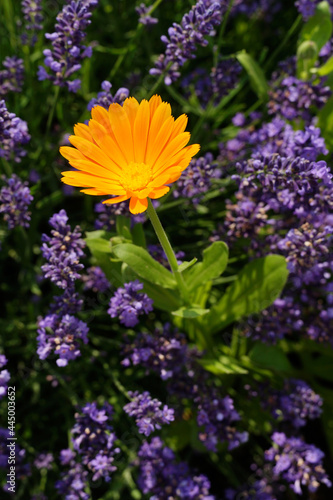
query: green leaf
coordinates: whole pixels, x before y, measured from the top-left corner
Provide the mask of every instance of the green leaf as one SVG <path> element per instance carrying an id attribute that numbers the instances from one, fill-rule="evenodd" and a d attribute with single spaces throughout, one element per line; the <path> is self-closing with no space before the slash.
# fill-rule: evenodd
<path id="1" fill-rule="evenodd" d="M 317 60 L 318 54 L 319 52 L 316 43 L 310 40 L 308 40 L 301 43 L 297 50 L 297 74 L 298 78 L 305 80 L 309 79 L 311 75 L 312 70 Z"/>
<path id="2" fill-rule="evenodd" d="M 116 226 L 117 234 L 126 238 L 127 239 L 132 240 L 132 238 L 130 228 L 131 222 L 130 218 L 122 215 L 118 215 L 116 218 Z"/>
<path id="3" fill-rule="evenodd" d="M 300 34 L 299 41 L 299 45 L 303 42 L 309 40 L 313 41 L 316 45 L 319 51 L 326 43 L 330 38 L 332 34 L 332 24 L 330 11 L 330 7 L 327 1 L 323 1 L 317 5 L 315 14 L 309 19 L 303 27 Z"/>
<path id="4" fill-rule="evenodd" d="M 291 365 L 287 357 L 283 351 L 278 347 L 265 344 L 261 343 L 257 343 L 249 353 L 249 357 L 252 363 L 271 370 L 280 371 L 287 371 L 291 370 Z"/>
<path id="5" fill-rule="evenodd" d="M 178 272 L 182 272 L 191 267 L 197 262 L 197 258 L 194 258 L 190 261 L 185 261 L 181 263 L 178 267 Z"/>
<path id="6" fill-rule="evenodd" d="M 210 309 L 203 309 L 199 307 L 194 306 L 186 308 L 187 307 L 181 307 L 181 308 L 177 310 L 172 312 L 173 315 L 178 316 L 184 318 L 191 318 L 191 319 L 202 316 L 208 313 Z"/>
<path id="7" fill-rule="evenodd" d="M 200 364 L 208 371 L 216 375 L 229 374 L 247 374 L 249 371 L 242 366 L 234 359 L 227 356 L 221 356 L 216 360 L 204 359 L 200 361 Z"/>
<path id="8" fill-rule="evenodd" d="M 237 278 L 227 289 L 223 297 L 211 310 L 210 314 L 206 316 L 204 320 L 207 327 L 212 333 L 215 333 L 233 322 L 238 320 L 242 317 L 259 312 L 271 305 L 280 294 L 286 282 L 288 275 L 287 267 L 285 257 L 278 255 L 268 255 L 267 257 L 261 258 L 248 263 L 239 274 Z"/>
<path id="9" fill-rule="evenodd" d="M 159 285 L 164 288 L 177 289 L 177 284 L 172 274 L 154 259 L 150 255 L 146 250 L 141 247 L 131 244 L 119 244 L 113 248 L 114 255 L 129 266 L 141 277 L 152 283 Z"/>
<path id="10" fill-rule="evenodd" d="M 219 277 L 226 268 L 228 260 L 228 246 L 223 242 L 217 241 L 203 251 L 203 261 L 195 265 L 189 273 L 185 275 L 189 290 L 191 291 L 209 281 Z"/>
<path id="11" fill-rule="evenodd" d="M 145 234 L 143 229 L 143 225 L 140 223 L 136 223 L 138 224 L 135 224 L 132 230 L 132 234 L 133 242 L 135 245 L 140 246 L 144 248 L 146 248 L 146 241 Z"/>
<path id="12" fill-rule="evenodd" d="M 147 294 L 154 302 L 153 306 L 158 309 L 169 312 L 179 309 L 181 305 L 181 300 L 179 294 L 174 290 L 171 291 L 165 288 L 160 287 L 159 285 L 153 284 L 139 277 L 127 264 L 123 264 L 122 273 L 124 283 L 138 279 L 144 284 L 143 292 Z"/>
<path id="13" fill-rule="evenodd" d="M 97 251 L 101 253 L 112 254 L 111 244 L 109 240 L 99 237 L 95 238 L 91 237 L 85 239 L 86 243 L 92 254 L 93 254 Z"/>
<path id="14" fill-rule="evenodd" d="M 332 72 L 333 70 L 333 57 L 330 57 L 325 63 L 325 64 L 318 68 L 314 68 L 313 71 L 316 74 L 320 76 L 325 76 Z"/>
<path id="15" fill-rule="evenodd" d="M 320 128 L 322 137 L 325 139 L 325 143 L 328 148 L 333 147 L 333 95 L 328 100 L 323 108 L 319 111 L 318 116 L 318 127 Z"/>
<path id="16" fill-rule="evenodd" d="M 237 59 L 246 71 L 249 77 L 251 85 L 254 91 L 258 96 L 258 97 L 263 99 L 267 97 L 268 91 L 268 85 L 264 74 L 262 70 L 255 60 L 247 53 L 244 51 L 235 55 Z"/>

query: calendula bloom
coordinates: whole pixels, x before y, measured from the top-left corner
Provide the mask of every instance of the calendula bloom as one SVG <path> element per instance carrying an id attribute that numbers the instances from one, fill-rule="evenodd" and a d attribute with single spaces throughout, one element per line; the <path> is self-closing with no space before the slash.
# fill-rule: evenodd
<path id="1" fill-rule="evenodd" d="M 69 140 L 75 149 L 65 146 L 60 148 L 60 152 L 76 170 L 62 172 L 64 184 L 85 188 L 82 192 L 92 195 L 113 195 L 114 197 L 103 202 L 109 204 L 117 203 L 130 199 L 129 208 L 131 213 L 136 214 L 144 212 L 149 204 L 147 198 L 157 199 L 166 194 L 170 189 L 168 185 L 176 181 L 189 164 L 192 158 L 201 149 L 198 144 L 186 146 L 190 139 L 190 133 L 185 131 L 188 117 L 184 114 L 175 120 L 171 114 L 171 105 L 162 101 L 160 96 L 155 95 L 148 101 L 143 99 L 140 104 L 132 97 L 126 99 L 121 107 L 118 103 L 111 104 L 108 111 L 100 106 L 96 106 L 91 110 L 92 118 L 87 125 L 78 123 L 74 128 L 74 136 L 70 136 Z"/>

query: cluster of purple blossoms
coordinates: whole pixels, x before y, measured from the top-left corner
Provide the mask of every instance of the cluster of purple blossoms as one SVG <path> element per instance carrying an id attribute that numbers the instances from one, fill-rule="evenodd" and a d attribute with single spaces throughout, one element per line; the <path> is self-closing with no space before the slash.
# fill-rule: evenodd
<path id="1" fill-rule="evenodd" d="M 153 310 L 153 301 L 146 294 L 137 292 L 143 289 L 143 284 L 136 280 L 132 282 L 125 283 L 123 287 L 118 288 L 110 301 L 108 312 L 112 318 L 118 317 L 121 323 L 128 327 L 133 327 L 139 323 L 138 316 L 143 314 L 147 314 Z"/>
<path id="2" fill-rule="evenodd" d="M 325 484 L 328 488 L 332 486 L 322 466 L 322 460 L 325 454 L 313 445 L 306 444 L 301 438 L 293 437 L 289 438 L 283 433 L 276 432 L 271 436 L 274 446 L 265 452 L 265 459 L 269 462 L 274 463 L 273 472 L 275 476 L 286 481 L 291 489 L 298 495 L 303 495 L 302 487 L 307 487 L 310 492 L 315 492 L 321 484 Z"/>
<path id="3" fill-rule="evenodd" d="M 88 481 L 89 472 L 91 473 L 93 482 L 103 479 L 108 483 L 111 479 L 111 474 L 118 468 L 114 465 L 115 455 L 119 453 L 120 449 L 115 446 L 116 437 L 110 423 L 113 413 L 111 405 L 105 403 L 99 410 L 95 402 L 88 403 L 82 408 L 80 413 L 75 414 L 75 423 L 71 432 L 74 451 L 70 449 L 65 449 L 60 452 L 60 463 L 68 468 L 62 473 L 61 478 L 56 484 L 56 488 L 66 499 L 81 500 L 89 500 L 90 496 L 85 491 Z"/>
<path id="4" fill-rule="evenodd" d="M 219 61 L 216 67 L 212 68 L 210 75 L 204 68 L 197 68 L 182 80 L 181 85 L 185 92 L 186 97 L 191 97 L 191 91 L 194 92 L 202 107 L 206 107 L 209 102 L 212 102 L 215 106 L 235 87 L 239 80 L 239 76 L 242 69 L 241 65 L 236 61 L 232 59 Z"/>
<path id="5" fill-rule="evenodd" d="M 245 233 L 243 228 L 248 228 L 250 219 L 255 223 L 257 218 L 251 216 L 253 209 L 260 206 L 262 210 L 261 218 L 263 222 L 260 226 L 269 225 L 277 229 L 290 225 L 290 220 L 269 219 L 269 213 L 286 214 L 301 223 L 309 219 L 314 223 L 322 214 L 330 212 L 332 195 L 327 194 L 326 198 L 322 199 L 322 192 L 321 188 L 325 187 L 332 191 L 332 176 L 325 161 L 311 162 L 301 157 L 293 158 L 284 158 L 277 155 L 272 156 L 253 159 L 235 166 L 240 174 L 232 176 L 238 186 L 236 197 L 238 203 L 234 204 L 227 200 L 227 214 L 225 224 L 228 237 L 232 239 Z M 252 226 L 251 231 L 257 235 L 259 230 Z M 244 209 L 248 209 L 249 213 L 244 213 Z M 256 237 L 256 245 L 260 243 Z"/>
<path id="6" fill-rule="evenodd" d="M 55 26 L 55 32 L 50 34 L 48 32 L 45 36 L 52 44 L 52 49 L 45 49 L 43 53 L 45 57 L 44 62 L 46 66 L 50 69 L 51 74 L 42 66 L 39 67 L 38 76 L 38 80 L 51 80 L 53 84 L 62 87 L 67 86 L 69 91 L 76 92 L 79 90 L 81 83 L 80 79 L 71 80 L 70 77 L 81 68 L 82 60 L 86 57 L 91 57 L 92 53 L 92 47 L 83 45 L 82 41 L 86 36 L 84 30 L 91 23 L 90 18 L 92 14 L 92 10 L 97 6 L 99 0 L 73 0 L 66 4 L 57 16 L 57 22 Z"/>
<path id="7" fill-rule="evenodd" d="M 53 229 L 51 231 L 51 236 L 44 234 L 42 236 L 42 255 L 49 262 L 41 267 L 45 278 L 49 279 L 59 287 L 65 289 L 71 286 L 80 276 L 79 272 L 85 267 L 78 261 L 84 254 L 83 250 L 85 243 L 82 237 L 79 226 L 75 227 L 74 232 L 68 223 L 68 216 L 63 208 L 60 212 L 55 214 L 50 218 L 49 223 Z"/>
<path id="8" fill-rule="evenodd" d="M 318 284 L 323 285 L 331 278 L 333 271 L 333 260 L 330 256 L 333 238 L 333 227 L 329 226 L 315 228 L 307 222 L 297 229 L 293 229 L 289 230 L 285 237 L 277 242 L 277 247 L 286 258 L 288 265 L 294 283 L 299 289 L 303 284 L 308 285 Z"/>
<path id="9" fill-rule="evenodd" d="M 282 3 L 280 1 L 272 0 L 235 0 L 232 6 L 231 15 L 236 16 L 234 15 L 242 14 L 248 17 L 254 16 L 265 20 L 265 22 L 271 22 L 275 14 L 280 11 L 282 7 Z"/>
<path id="10" fill-rule="evenodd" d="M 161 408 L 162 404 L 159 400 L 153 399 L 147 391 L 141 394 L 137 391 L 133 392 L 131 390 L 128 394 L 132 401 L 124 406 L 124 410 L 130 417 L 135 417 L 139 432 L 143 435 L 148 436 L 157 429 L 161 429 L 162 424 L 168 424 L 174 420 L 174 410 L 165 405 Z"/>
<path id="11" fill-rule="evenodd" d="M 306 124 L 310 124 L 313 118 L 312 109 L 319 109 L 323 107 L 331 95 L 330 87 L 325 85 L 325 79 L 321 78 L 318 84 L 315 77 L 308 81 L 301 80 L 296 77 L 296 62 L 295 57 L 281 63 L 279 70 L 273 73 L 269 85 L 270 89 L 269 92 L 268 112 L 272 115 L 281 116 L 288 120 L 297 120 L 302 119 Z"/>
<path id="12" fill-rule="evenodd" d="M 21 9 L 24 16 L 25 23 L 24 28 L 26 32 L 22 36 L 22 43 L 25 45 L 29 44 L 33 46 L 37 40 L 37 32 L 43 29 L 43 25 L 42 24 L 43 20 L 41 0 L 22 0 L 21 5 Z"/>
<path id="13" fill-rule="evenodd" d="M 165 54 L 161 54 L 156 62 L 155 67 L 150 70 L 150 74 L 155 75 L 164 75 L 165 84 L 169 85 L 178 79 L 180 75 L 180 68 L 184 65 L 187 60 L 196 58 L 195 53 L 198 45 L 205 46 L 209 43 L 205 37 L 214 33 L 214 27 L 221 23 L 223 15 L 227 9 L 227 2 L 224 0 L 198 0 L 189 13 L 185 14 L 182 19 L 181 24 L 174 23 L 168 30 L 168 36 L 162 36 L 161 39 L 166 46 Z"/>
<path id="14" fill-rule="evenodd" d="M 315 161 L 319 155 L 327 155 L 328 151 L 325 146 L 325 142 L 321 135 L 321 130 L 313 125 L 305 126 L 304 131 L 300 130 L 294 131 L 291 125 L 281 118 L 275 117 L 272 121 L 262 124 L 259 128 L 255 128 L 253 121 L 246 127 L 240 129 L 236 136 L 225 143 L 220 143 L 220 153 L 218 160 L 223 166 L 228 168 L 231 164 L 251 157 L 253 158 L 277 154 L 283 157 L 302 157 L 310 161 Z M 233 119 L 234 125 L 243 126 L 246 120 L 243 114 L 239 113 Z"/>
<path id="15" fill-rule="evenodd" d="M 61 450 L 60 459 L 61 464 L 67 467 L 67 470 L 61 474 L 61 479 L 55 482 L 55 487 L 58 491 L 65 499 L 78 500 L 89 500 L 90 495 L 85 492 L 86 487 L 88 483 L 88 470 L 86 470 L 81 463 L 77 463 L 75 459 L 76 455 L 71 449 Z"/>
<path id="16" fill-rule="evenodd" d="M 113 85 L 108 81 L 103 81 L 101 85 L 102 91 L 97 94 L 97 98 L 91 99 L 87 106 L 88 111 L 91 111 L 92 108 L 97 105 L 102 107 L 108 110 L 110 105 L 114 103 L 118 103 L 118 104 L 122 105 L 124 101 L 129 95 L 129 90 L 126 88 L 119 88 L 113 97 L 110 91 Z"/>
<path id="17" fill-rule="evenodd" d="M 144 442 L 138 453 L 140 470 L 138 484 L 143 493 L 151 495 L 151 500 L 167 500 L 171 498 L 179 498 L 185 500 L 214 500 L 215 497 L 209 494 L 210 487 L 210 483 L 207 477 L 203 475 L 192 475 L 186 463 L 182 462 L 177 462 L 174 452 L 169 448 L 165 446 L 159 437 L 154 437 L 150 443 Z"/>
<path id="18" fill-rule="evenodd" d="M 2 63 L 5 69 L 0 71 L 0 99 L 5 97 L 8 92 L 19 92 L 22 90 L 24 75 L 24 67 L 23 60 L 15 56 L 11 57 L 6 57 Z"/>
<path id="19" fill-rule="evenodd" d="M 4 368 L 8 361 L 6 357 L 4 355 L 0 355 L 0 370 L 1 368 L 0 375 L 0 399 L 2 399 L 7 393 L 8 381 L 9 383 L 10 378 L 10 374 L 8 370 L 6 369 L 1 369 Z"/>
<path id="20" fill-rule="evenodd" d="M 25 156 L 27 152 L 21 147 L 30 141 L 30 137 L 28 130 L 27 123 L 19 118 L 15 114 L 8 111 L 4 100 L 0 100 L 0 156 L 6 160 L 12 160 L 17 163 L 21 161 L 21 158 Z"/>
<path id="21" fill-rule="evenodd" d="M 232 399 L 213 386 L 213 381 L 209 375 L 198 362 L 202 354 L 194 348 L 189 348 L 184 335 L 176 330 L 172 330 L 169 324 L 165 324 L 162 331 L 156 330 L 155 334 L 138 334 L 133 342 L 125 344 L 123 350 L 124 358 L 122 362 L 123 366 L 140 365 L 146 368 L 147 372 L 153 371 L 163 380 L 167 380 L 167 392 L 175 398 L 175 410 L 182 414 L 183 409 L 181 401 L 186 398 L 193 405 L 193 409 L 197 416 L 197 424 L 204 427 L 203 431 L 199 431 L 199 438 L 208 449 L 215 451 L 220 443 L 227 442 L 228 448 L 232 449 L 248 440 L 248 435 L 237 430 L 234 425 L 241 418 L 234 408 Z"/>
<path id="22" fill-rule="evenodd" d="M 137 7 L 135 8 L 136 12 L 139 16 L 139 23 L 144 24 L 142 25 L 149 26 L 154 25 L 158 23 L 158 19 L 150 15 L 152 8 L 151 6 L 147 6 L 143 3 L 142 3 Z"/>
<path id="23" fill-rule="evenodd" d="M 204 428 L 203 432 L 199 431 L 199 439 L 209 451 L 217 451 L 219 443 L 227 442 L 229 451 L 248 441 L 248 432 L 237 432 L 233 424 L 240 420 L 239 413 L 235 410 L 233 400 L 228 396 L 221 398 L 216 390 L 210 388 L 209 392 L 203 393 L 196 398 L 197 404 L 197 422 L 199 426 Z"/>
<path id="24" fill-rule="evenodd" d="M 110 283 L 107 279 L 102 269 L 98 266 L 92 266 L 87 269 L 85 274 L 81 277 L 84 284 L 84 291 L 91 290 L 96 293 L 103 293 L 107 292 L 110 288 Z"/>
<path id="25" fill-rule="evenodd" d="M 27 182 L 22 182 L 20 178 L 14 173 L 10 178 L 2 177 L 5 184 L 0 191 L 0 213 L 3 214 L 4 220 L 8 225 L 8 229 L 12 229 L 17 226 L 28 228 L 30 224 L 31 213 L 28 208 L 33 199 Z"/>
<path id="26" fill-rule="evenodd" d="M 67 365 L 69 361 L 76 359 L 80 354 L 80 341 L 86 344 L 88 341 L 87 335 L 89 330 L 87 325 L 74 316 L 66 314 L 62 317 L 57 314 L 48 314 L 45 318 L 41 318 L 38 323 L 38 338 L 37 336 L 38 346 L 37 353 L 40 359 L 45 360 L 52 352 L 59 357 L 56 362 L 59 367 L 63 367 Z"/>
<path id="27" fill-rule="evenodd" d="M 54 297 L 54 301 L 50 307 L 49 314 L 44 318 L 40 318 L 38 324 L 38 347 L 37 352 L 41 360 L 45 359 L 53 352 L 58 356 L 57 365 L 62 367 L 67 365 L 69 360 L 76 359 L 80 354 L 80 341 L 87 343 L 88 326 L 73 315 L 82 308 L 82 300 L 75 291 L 75 281 L 80 278 L 79 272 L 83 269 L 83 265 L 78 261 L 84 255 L 83 250 L 85 243 L 82 239 L 80 229 L 78 225 L 72 232 L 65 209 L 50 218 L 49 222 L 52 228 L 50 236 L 43 234 L 42 238 L 43 244 L 41 248 L 43 257 L 49 262 L 41 267 L 45 277 L 65 291 L 62 295 Z"/>
<path id="28" fill-rule="evenodd" d="M 176 188 L 173 192 L 173 195 L 176 199 L 180 197 L 183 198 L 189 198 L 194 205 L 198 205 L 206 192 L 209 190 L 214 179 L 221 177 L 221 170 L 217 168 L 217 164 L 213 159 L 213 155 L 210 153 L 206 153 L 203 157 L 191 160 L 191 161 L 188 167 L 177 182 Z"/>
<path id="29" fill-rule="evenodd" d="M 52 465 L 54 461 L 54 458 L 52 453 L 40 453 L 36 458 L 34 461 L 34 466 L 38 469 L 43 469 L 50 470 L 52 469 Z"/>
<path id="30" fill-rule="evenodd" d="M 323 401 L 321 397 L 313 391 L 310 386 L 301 380 L 292 379 L 284 381 L 284 386 L 282 390 L 274 391 L 273 392 L 269 399 L 273 398 L 275 401 L 272 410 L 273 416 L 276 418 L 281 418 L 285 422 L 290 422 L 293 427 L 298 428 L 306 425 L 307 421 L 319 418 L 322 412 L 322 408 Z"/>
<path id="31" fill-rule="evenodd" d="M 307 20 L 315 14 L 316 7 L 320 1 L 321 0 L 296 0 L 295 2 L 295 6 L 305 21 Z M 328 1 L 328 2 L 332 8 L 333 5 L 331 0 Z"/>

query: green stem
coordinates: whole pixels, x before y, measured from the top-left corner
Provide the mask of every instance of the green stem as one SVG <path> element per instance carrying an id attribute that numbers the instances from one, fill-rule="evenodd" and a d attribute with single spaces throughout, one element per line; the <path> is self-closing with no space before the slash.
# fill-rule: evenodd
<path id="1" fill-rule="evenodd" d="M 60 87 L 56 85 L 55 89 L 54 98 L 53 96 L 53 101 L 50 113 L 48 117 L 46 128 L 46 135 L 48 135 L 52 124 L 53 119 L 56 106 L 60 91 Z"/>
<path id="2" fill-rule="evenodd" d="M 223 19 L 218 37 L 218 41 L 216 50 L 214 54 L 214 66 L 216 66 L 218 62 L 218 58 L 223 37 L 226 27 L 227 23 L 232 7 L 234 3 L 234 0 L 230 0 L 227 11 L 225 14 Z"/>
<path id="3" fill-rule="evenodd" d="M 190 303 L 188 290 L 181 273 L 178 270 L 178 265 L 176 257 L 168 238 L 162 226 L 158 216 L 154 208 L 150 199 L 148 197 L 148 207 L 147 212 L 157 236 L 164 251 L 166 255 L 172 271 L 174 275 L 179 289 L 183 297 L 184 301 L 188 304 Z"/>
<path id="4" fill-rule="evenodd" d="M 280 44 L 266 62 L 263 68 L 265 70 L 269 67 L 274 60 L 286 44 L 287 44 L 294 33 L 298 28 L 301 23 L 302 23 L 303 19 L 301 15 L 299 15 L 291 27 L 288 31 L 285 37 Z"/>

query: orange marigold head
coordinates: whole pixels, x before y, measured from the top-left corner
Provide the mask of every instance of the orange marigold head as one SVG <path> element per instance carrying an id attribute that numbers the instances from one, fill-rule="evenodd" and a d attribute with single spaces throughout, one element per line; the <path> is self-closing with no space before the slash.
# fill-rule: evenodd
<path id="1" fill-rule="evenodd" d="M 111 104 L 108 111 L 100 106 L 96 106 L 91 110 L 92 118 L 87 125 L 81 123 L 74 126 L 74 135 L 68 138 L 74 148 L 64 146 L 60 148 L 60 152 L 76 170 L 62 172 L 62 182 L 72 186 L 83 187 L 82 192 L 92 195 L 111 195 L 116 196 L 103 202 L 109 205 L 130 199 L 129 208 L 132 214 L 144 212 L 149 204 L 147 198 L 157 199 L 169 192 L 169 185 L 177 180 L 200 148 L 198 144 L 186 146 L 190 139 L 190 133 L 185 131 L 188 117 L 184 114 L 175 120 L 171 114 L 171 105 L 162 101 L 160 96 L 155 95 L 149 101 L 143 100 L 139 103 L 133 96 L 125 100 L 123 106 L 115 103 Z"/>

